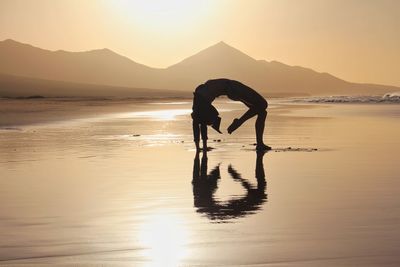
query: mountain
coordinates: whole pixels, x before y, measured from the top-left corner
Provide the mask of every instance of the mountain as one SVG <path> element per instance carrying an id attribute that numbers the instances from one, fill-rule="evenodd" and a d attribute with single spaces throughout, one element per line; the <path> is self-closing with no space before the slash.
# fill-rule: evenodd
<path id="1" fill-rule="evenodd" d="M 162 69 L 152 68 L 135 62 L 108 49 L 101 49 L 81 52 L 51 51 L 37 48 L 27 44 L 23 44 L 10 39 L 0 42 L 0 73 L 17 76 L 24 76 L 38 79 L 53 80 L 85 84 L 104 85 L 114 87 L 149 88 L 157 88 L 178 90 L 192 92 L 197 85 L 209 79 L 222 77 L 239 80 L 259 91 L 266 96 L 277 95 L 320 95 L 343 94 L 382 94 L 392 91 L 400 91 L 399 87 L 368 84 L 362 84 L 352 83 L 342 80 L 327 73 L 321 73 L 305 68 L 297 66 L 291 66 L 275 61 L 257 60 L 230 46 L 224 42 L 220 42 L 167 68 Z"/>
<path id="2" fill-rule="evenodd" d="M 52 51 L 42 49 L 8 39 L 0 43 L 0 73 L 44 79 L 65 81 L 83 83 L 100 84 L 116 86 L 145 87 L 153 78 L 155 69 L 139 64 L 125 57 L 119 55 L 108 49 L 101 49 L 82 52 Z"/>
<path id="3" fill-rule="evenodd" d="M 381 94 L 389 91 L 393 91 L 398 87 L 367 84 L 360 84 L 347 82 L 331 75 L 327 73 L 320 73 L 308 68 L 296 66 L 291 66 L 275 61 L 257 60 L 230 46 L 224 42 L 220 42 L 166 69 L 167 74 L 166 77 L 172 77 L 168 84 L 172 84 L 177 88 L 192 87 L 208 79 L 222 77 L 234 79 L 241 81 L 262 92 L 266 95 L 273 93 L 277 93 L 291 95 L 302 95 L 307 94 L 311 95 L 342 94 Z M 173 79 L 180 76 L 180 80 Z"/>
<path id="4" fill-rule="evenodd" d="M 230 46 L 223 42 L 220 42 L 188 58 L 187 58 L 180 62 L 167 68 L 164 74 L 166 80 L 169 77 L 168 83 L 177 88 L 192 88 L 201 83 L 209 79 L 220 78 L 220 77 L 236 79 L 241 81 L 250 85 L 254 83 L 259 77 L 264 75 L 261 70 L 261 66 L 258 61 L 238 50 Z M 179 79 L 175 79 L 175 77 L 179 77 Z"/>
<path id="5" fill-rule="evenodd" d="M 5 74 L 0 74 L 0 97 L 16 98 L 33 97 L 91 97 L 112 98 L 116 97 L 125 98 L 166 98 L 191 97 L 191 93 L 187 92 L 161 89 L 136 88 L 101 85 L 88 84 L 68 82 L 62 81 L 48 80 L 9 75 Z"/>

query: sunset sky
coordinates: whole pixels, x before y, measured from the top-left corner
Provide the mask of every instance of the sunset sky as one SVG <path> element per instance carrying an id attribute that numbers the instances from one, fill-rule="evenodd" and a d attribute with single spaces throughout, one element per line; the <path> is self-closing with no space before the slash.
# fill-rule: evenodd
<path id="1" fill-rule="evenodd" d="M 276 60 L 291 65 L 298 65 L 329 73 L 349 81 L 387 84 L 400 86 L 400 1 L 394 0 L 218 0 L 181 1 L 153 0 L 134 1 L 124 0 L 35 0 L 0 0 L 0 40 L 11 39 L 31 44 L 45 49 L 79 51 L 106 47 L 137 62 L 154 67 L 166 67 L 220 41 L 224 41 L 256 59 Z"/>

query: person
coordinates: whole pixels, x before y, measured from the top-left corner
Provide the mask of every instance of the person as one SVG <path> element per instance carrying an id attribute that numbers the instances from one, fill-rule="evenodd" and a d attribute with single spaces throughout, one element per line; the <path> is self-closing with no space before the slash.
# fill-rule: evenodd
<path id="1" fill-rule="evenodd" d="M 222 78 L 218 79 L 209 80 L 195 89 L 194 94 L 192 111 L 192 121 L 194 141 L 197 150 L 200 150 L 200 135 L 203 142 L 203 150 L 208 150 L 207 143 L 208 136 L 207 133 L 207 126 L 210 126 L 218 132 L 221 133 L 220 128 L 221 119 L 218 112 L 212 103 L 219 96 L 225 95 L 230 99 L 236 101 L 240 101 L 246 105 L 249 109 L 239 118 L 235 118 L 231 124 L 227 129 L 228 133 L 231 134 L 249 119 L 257 115 L 255 126 L 256 136 L 256 151 L 264 151 L 272 149 L 268 145 L 264 144 L 263 137 L 267 112 L 268 102 L 258 93 L 253 89 L 236 80 Z"/>

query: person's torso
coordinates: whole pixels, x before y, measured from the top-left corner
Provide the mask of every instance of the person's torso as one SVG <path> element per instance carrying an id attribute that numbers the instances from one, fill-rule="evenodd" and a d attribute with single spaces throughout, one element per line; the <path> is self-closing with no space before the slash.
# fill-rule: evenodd
<path id="1" fill-rule="evenodd" d="M 253 89 L 246 85 L 240 82 L 234 80 L 230 80 L 229 83 L 229 88 L 227 91 L 227 96 L 231 99 L 236 101 L 240 101 L 248 105 L 266 102 L 266 100 L 257 92 Z"/>
<path id="2" fill-rule="evenodd" d="M 201 95 L 205 99 L 211 103 L 218 97 L 222 95 L 225 95 L 232 100 L 237 101 L 241 101 L 248 105 L 266 102 L 266 100 L 258 93 L 253 89 L 245 85 L 240 82 L 234 80 L 224 79 L 216 79 L 212 80 L 209 80 L 205 83 L 197 88 L 196 87 L 195 93 Z"/>
<path id="3" fill-rule="evenodd" d="M 226 91 L 228 86 L 228 81 L 230 80 L 224 79 L 218 79 L 214 80 L 209 80 L 202 85 L 196 88 L 195 93 L 198 94 L 211 103 L 212 102 L 218 97 L 222 95 L 226 95 Z"/>

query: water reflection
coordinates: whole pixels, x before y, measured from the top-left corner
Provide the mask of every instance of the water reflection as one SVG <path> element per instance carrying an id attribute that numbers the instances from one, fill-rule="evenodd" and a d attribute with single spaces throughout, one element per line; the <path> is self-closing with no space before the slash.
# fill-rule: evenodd
<path id="1" fill-rule="evenodd" d="M 184 221 L 180 216 L 169 211 L 159 211 L 155 210 L 153 215 L 147 217 L 139 230 L 138 238 L 141 245 L 144 249 L 144 256 L 148 261 L 144 266 L 179 266 L 181 262 L 188 254 L 187 248 L 188 234 Z"/>
<path id="2" fill-rule="evenodd" d="M 175 120 L 177 116 L 187 115 L 191 113 L 193 111 L 190 109 L 168 109 L 164 110 L 152 110 L 148 111 L 132 112 L 126 113 L 121 117 L 134 118 L 141 118 L 157 120 L 166 121 Z"/>
<path id="3" fill-rule="evenodd" d="M 197 209 L 197 212 L 203 214 L 213 221 L 224 221 L 241 217 L 256 213 L 257 211 L 261 209 L 263 203 L 267 200 L 265 175 L 263 163 L 264 152 L 257 153 L 257 154 L 255 173 L 257 181 L 257 185 L 253 186 L 248 180 L 243 178 L 240 173 L 237 172 L 232 165 L 229 165 L 228 172 L 234 181 L 239 182 L 245 190 L 245 195 L 239 198 L 233 197 L 227 201 L 221 201 L 215 198 L 214 195 L 218 187 L 218 182 L 221 178 L 220 173 L 220 164 L 216 165 L 208 174 L 208 162 L 207 153 L 203 153 L 200 163 L 200 158 L 199 153 L 196 153 L 193 168 L 193 178 L 192 183 L 193 189 L 194 205 Z"/>

